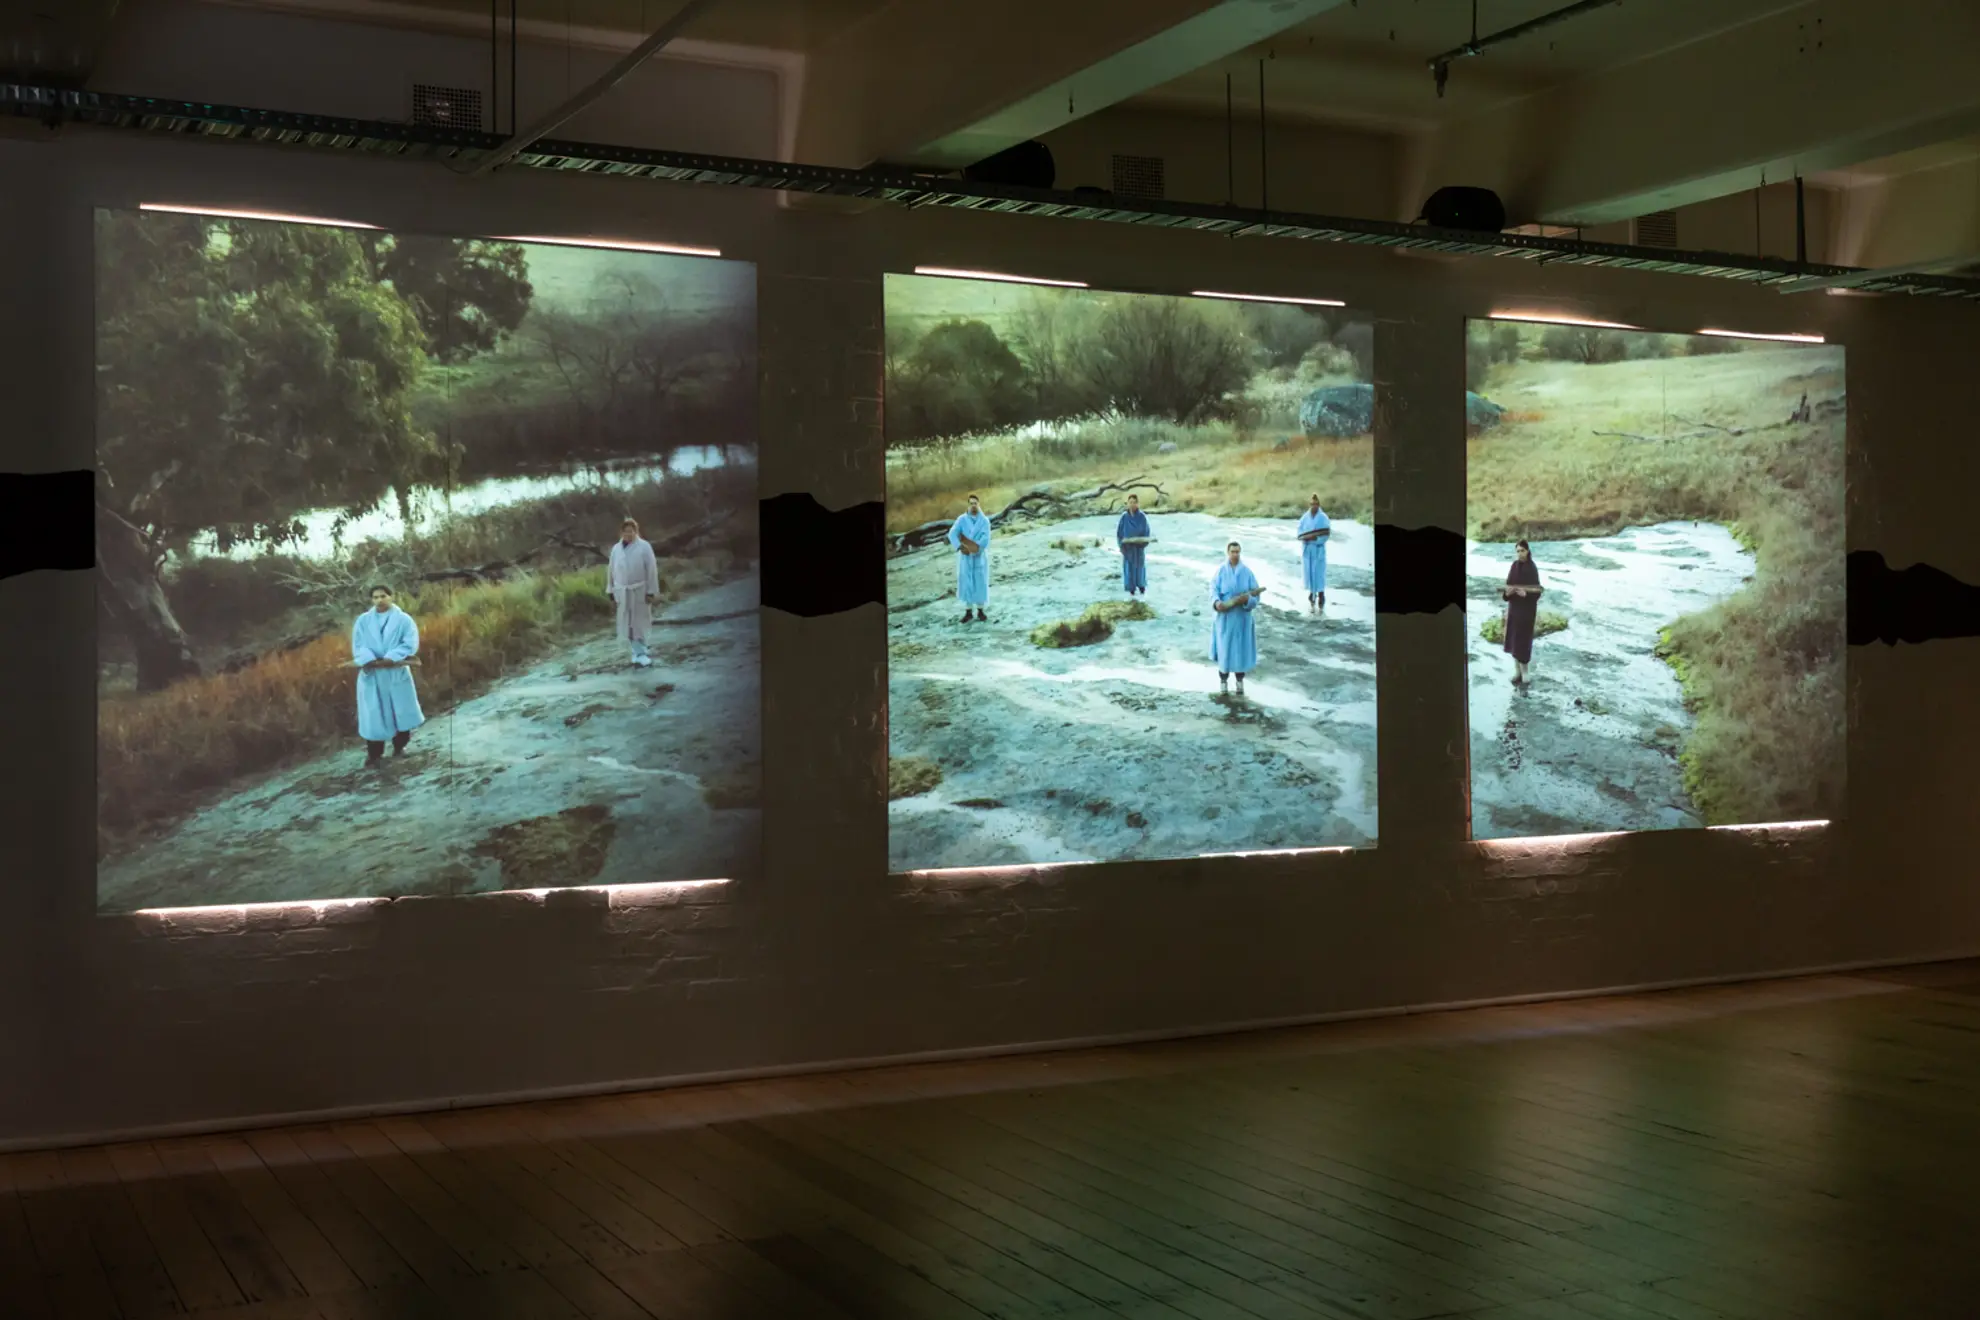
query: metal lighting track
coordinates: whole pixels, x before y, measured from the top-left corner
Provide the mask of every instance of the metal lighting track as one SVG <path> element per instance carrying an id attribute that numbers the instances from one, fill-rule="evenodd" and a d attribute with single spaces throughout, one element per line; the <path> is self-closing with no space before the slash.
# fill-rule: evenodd
<path id="1" fill-rule="evenodd" d="M 1864 275 L 1859 269 L 1756 256 L 1678 251 L 1515 234 L 1482 234 L 1387 222 L 1138 199 L 1124 205 L 1107 195 L 986 185 L 902 171 L 845 169 L 544 139 L 514 156 L 520 167 L 871 199 L 896 204 L 1056 217 L 1243 236 L 1269 236 L 1708 277 L 1777 286 L 1810 279 Z M 507 138 L 485 132 L 82 91 L 19 83 L 0 83 L 0 112 L 53 124 L 76 124 L 457 162 L 456 169 L 471 166 L 501 150 Z M 1980 278 L 1896 272 L 1854 283 L 1862 291 L 1980 300 Z"/>

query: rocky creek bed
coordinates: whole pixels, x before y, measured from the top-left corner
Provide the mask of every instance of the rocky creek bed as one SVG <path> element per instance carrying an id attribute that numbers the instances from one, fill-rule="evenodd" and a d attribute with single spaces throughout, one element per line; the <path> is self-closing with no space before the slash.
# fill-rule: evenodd
<path id="1" fill-rule="evenodd" d="M 1654 653 L 1663 627 L 1735 594 L 1752 575 L 1754 560 L 1724 526 L 1672 521 L 1598 538 L 1531 543 L 1545 591 L 1539 608 L 1564 615 L 1568 628 L 1536 639 L 1528 686 L 1512 686 L 1512 657 L 1480 634 L 1481 622 L 1504 611 L 1498 595 L 1514 552 L 1509 544 L 1471 544 L 1466 555 L 1473 836 L 1483 838 L 1693 827 L 1703 824 L 1685 793 L 1678 754 L 1692 724 L 1675 671 Z"/>
<path id="2" fill-rule="evenodd" d="M 760 656 L 757 576 L 674 602 L 655 623 L 652 668 L 633 668 L 609 630 L 552 654 L 445 714 L 430 711 L 405 757 L 367 769 L 360 741 L 282 770 L 214 803 L 159 837 L 98 865 L 98 898 L 102 910 L 599 885 L 748 875 L 757 867 L 760 832 Z"/>
<path id="3" fill-rule="evenodd" d="M 1001 531 L 992 544 L 989 623 L 962 624 L 954 595 L 954 556 L 944 547 L 917 551 L 889 561 L 890 751 L 896 762 L 928 763 L 940 782 L 890 803 L 890 865 L 897 870 L 1188 856 L 1231 851 L 1372 844 L 1376 836 L 1376 725 L 1372 530 L 1349 520 L 1333 523 L 1327 609 L 1313 616 L 1300 583 L 1296 519 L 1235 519 L 1154 511 L 1147 602 L 1156 617 L 1120 622 L 1111 637 L 1092 645 L 1052 649 L 1031 643 L 1036 625 L 1075 618 L 1096 602 L 1124 599 L 1111 515 Z M 1243 698 L 1220 698 L 1209 653 L 1209 578 L 1234 537 L 1267 591 L 1258 615 L 1260 661 Z"/>

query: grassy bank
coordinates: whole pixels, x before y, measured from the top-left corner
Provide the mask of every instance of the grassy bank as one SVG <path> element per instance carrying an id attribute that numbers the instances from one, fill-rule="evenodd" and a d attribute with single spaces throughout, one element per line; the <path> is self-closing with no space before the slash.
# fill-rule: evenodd
<path id="1" fill-rule="evenodd" d="M 1131 419 L 1087 421 L 1048 437 L 1004 436 L 921 448 L 889 455 L 887 525 L 894 532 L 958 514 L 974 492 L 992 512 L 1039 485 L 1071 491 L 1138 476 L 1162 485 L 1165 496 L 1158 499 L 1143 491 L 1143 508 L 1151 513 L 1187 511 L 1234 517 L 1287 515 L 1317 490 L 1332 517 L 1367 521 L 1372 515 L 1372 450 L 1369 438 L 1310 439 L 1292 430 L 1244 430 L 1223 422 L 1187 427 L 1161 422 Z"/>
<path id="2" fill-rule="evenodd" d="M 169 573 L 165 590 L 205 669 L 235 668 L 264 651 L 298 638 L 346 627 L 366 603 L 364 587 L 375 580 L 398 586 L 416 572 L 486 564 L 535 550 L 550 533 L 567 533 L 573 540 L 606 547 L 617 536 L 619 519 L 629 514 L 640 519 L 645 536 L 655 541 L 707 521 L 710 510 L 734 509 L 738 514 L 696 550 L 720 549 L 739 561 L 755 557 L 757 542 L 755 464 L 742 462 L 624 489 L 591 485 L 546 498 L 434 520 L 410 538 L 368 540 L 349 545 L 334 565 L 314 564 L 289 554 L 266 554 L 245 560 L 206 555 Z M 104 694 L 128 694 L 134 683 L 127 645 L 120 635 L 106 632 L 100 644 L 99 690 Z M 592 561 L 584 552 L 557 549 L 533 565 L 542 571 L 576 568 Z M 299 590 L 298 583 L 346 582 L 344 590 Z"/>
<path id="3" fill-rule="evenodd" d="M 1827 817 L 1840 811 L 1843 791 L 1844 657 L 1843 417 L 1834 409 L 1811 423 L 1782 425 L 1805 391 L 1816 404 L 1843 398 L 1843 374 L 1838 355 L 1761 350 L 1720 356 L 1597 365 L 1521 362 L 1494 374 L 1489 394 L 1518 418 L 1468 444 L 1469 532 L 1476 540 L 1555 539 L 1612 534 L 1626 527 L 1680 519 L 1726 523 L 1757 556 L 1752 583 L 1715 607 L 1669 625 L 1660 650 L 1678 675 L 1697 722 L 1680 755 L 1688 793 L 1709 824 Z M 1629 433 L 1642 439 L 1594 435 L 1597 430 Z"/>
<path id="4" fill-rule="evenodd" d="M 105 850 L 115 850 L 140 831 L 167 823 L 242 780 L 335 746 L 356 748 L 348 630 L 361 605 L 337 601 L 296 606 L 258 631 L 315 637 L 239 666 L 150 694 L 106 689 L 99 700 L 99 826 Z M 505 581 L 481 584 L 432 584 L 400 594 L 399 602 L 420 624 L 422 665 L 413 672 L 429 720 L 577 635 L 598 635 L 611 625 L 611 608 L 603 594 L 603 569 L 579 554 L 561 554 Z M 479 563 L 517 553 L 547 531 L 575 524 L 585 539 L 605 541 L 628 506 L 641 516 L 653 538 L 704 521 L 714 487 L 745 482 L 753 505 L 753 470 L 664 483 L 630 504 L 616 492 L 588 492 L 446 521 L 431 535 L 411 542 L 358 546 L 341 568 L 364 580 L 396 568 Z M 661 564 L 663 602 L 702 591 L 743 573 L 756 552 L 755 510 L 746 504 L 732 521 L 685 556 L 665 556 Z M 206 590 L 260 591 L 250 565 L 233 564 Z"/>

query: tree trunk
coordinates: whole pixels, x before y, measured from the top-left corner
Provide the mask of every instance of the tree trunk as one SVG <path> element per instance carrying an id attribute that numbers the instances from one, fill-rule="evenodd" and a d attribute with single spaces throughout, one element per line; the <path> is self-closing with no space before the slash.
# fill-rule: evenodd
<path id="1" fill-rule="evenodd" d="M 98 503 L 96 510 L 98 568 L 104 590 L 101 597 L 108 612 L 128 636 L 136 655 L 138 691 L 157 691 L 183 678 L 199 676 L 200 669 L 184 631 L 174 616 L 142 534 L 130 523 Z"/>

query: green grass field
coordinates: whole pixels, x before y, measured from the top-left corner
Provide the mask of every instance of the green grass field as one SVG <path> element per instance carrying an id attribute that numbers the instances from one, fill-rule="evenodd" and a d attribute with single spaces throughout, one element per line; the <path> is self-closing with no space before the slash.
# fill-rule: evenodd
<path id="1" fill-rule="evenodd" d="M 1687 789 L 1708 824 L 1823 818 L 1840 812 L 1844 778 L 1844 376 L 1841 350 L 1755 348 L 1717 356 L 1654 358 L 1591 366 L 1551 361 L 1520 361 L 1493 369 L 1484 393 L 1509 410 L 1504 424 L 1468 442 L 1468 531 L 1474 540 L 1554 539 L 1611 534 L 1624 528 L 1674 519 L 1727 524 L 1756 553 L 1756 575 L 1747 587 L 1710 610 L 1672 622 L 1660 650 L 1679 676 L 1697 722 L 1681 753 Z M 1816 413 L 1811 422 L 1785 424 L 1805 393 Z"/>

